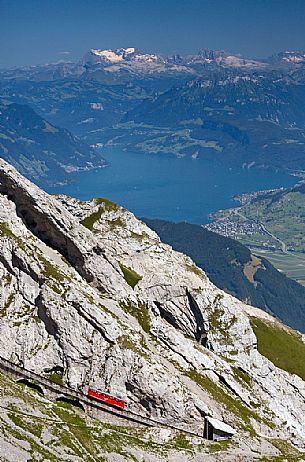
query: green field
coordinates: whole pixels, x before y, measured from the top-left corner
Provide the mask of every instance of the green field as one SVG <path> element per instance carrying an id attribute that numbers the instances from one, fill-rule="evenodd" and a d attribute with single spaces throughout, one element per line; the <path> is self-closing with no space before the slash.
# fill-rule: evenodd
<path id="1" fill-rule="evenodd" d="M 305 194 L 297 192 L 291 192 L 283 194 L 276 198 L 276 193 L 265 199 L 246 205 L 242 208 L 242 212 L 248 219 L 257 220 L 265 226 L 267 230 L 286 243 L 288 248 L 297 252 L 305 250 L 305 228 L 304 224 L 305 218 Z"/>
<path id="2" fill-rule="evenodd" d="M 264 234 L 254 233 L 256 234 L 235 234 L 237 235 L 233 237 L 244 245 L 250 248 L 251 247 L 255 248 L 256 246 L 259 247 L 265 247 L 274 249 L 276 251 L 281 251 L 281 245 L 279 242 L 268 235 Z"/>
<path id="3" fill-rule="evenodd" d="M 305 286 L 305 253 L 285 253 L 278 251 L 260 250 L 254 249 L 250 249 L 255 255 L 263 257 L 267 259 L 280 271 L 284 273 L 289 277 L 295 280 L 301 284 Z"/>

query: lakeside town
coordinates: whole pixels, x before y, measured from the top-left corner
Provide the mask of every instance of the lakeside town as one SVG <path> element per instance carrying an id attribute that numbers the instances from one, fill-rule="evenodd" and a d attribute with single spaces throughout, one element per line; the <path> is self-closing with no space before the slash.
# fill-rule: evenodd
<path id="1" fill-rule="evenodd" d="M 241 222 L 235 221 L 229 218 L 223 218 L 202 226 L 206 229 L 226 237 L 235 238 L 239 237 L 242 235 L 249 235 L 258 234 L 267 235 L 263 225 L 258 222 L 248 220 Z"/>

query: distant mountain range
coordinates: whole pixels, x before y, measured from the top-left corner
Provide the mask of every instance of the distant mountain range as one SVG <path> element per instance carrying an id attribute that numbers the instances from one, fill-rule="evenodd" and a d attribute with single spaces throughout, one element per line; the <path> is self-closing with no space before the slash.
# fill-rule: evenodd
<path id="1" fill-rule="evenodd" d="M 0 101 L 28 105 L 41 117 L 53 125 L 66 128 L 88 145 L 95 146 L 120 146 L 127 150 L 159 154 L 168 153 L 178 156 L 211 157 L 249 167 L 256 166 L 283 170 L 305 176 L 305 52 L 283 51 L 266 59 L 254 60 L 221 51 L 203 50 L 194 55 L 164 57 L 158 54 L 145 53 L 131 47 L 111 50 L 91 49 L 76 63 L 59 63 L 4 70 L 0 71 Z"/>
<path id="2" fill-rule="evenodd" d="M 20 80 L 0 81 L 0 95 L 7 101 L 30 106 L 42 117 L 46 119 L 51 123 L 66 128 L 78 136 L 83 136 L 89 132 L 98 133 L 101 128 L 109 127 L 116 123 L 120 122 L 127 112 L 131 110 L 149 96 L 152 93 L 135 84 L 123 85 L 105 85 L 93 80 L 86 80 L 74 78 L 54 80 L 53 82 L 43 81 L 34 82 L 30 80 Z"/>
<path id="3" fill-rule="evenodd" d="M 292 73 L 266 72 L 241 73 L 234 71 L 223 71 L 189 81 L 179 86 L 174 87 L 152 99 L 148 99 L 126 114 L 125 120 L 128 124 L 121 140 L 125 144 L 131 143 L 132 149 L 144 150 L 148 152 L 168 152 L 180 156 L 189 155 L 196 156 L 201 155 L 212 156 L 246 165 L 270 166 L 274 168 L 303 172 L 305 168 L 305 77 L 303 71 L 296 71 Z M 142 124 L 155 128 L 133 142 L 134 135 Z M 131 121 L 134 126 L 131 132 L 130 125 Z"/>
<path id="4" fill-rule="evenodd" d="M 290 279 L 276 269 L 264 258 L 253 255 L 248 248 L 236 241 L 207 230 L 201 226 L 187 223 L 175 223 L 162 220 L 150 219 L 144 219 L 147 225 L 159 235 L 162 241 L 172 246 L 174 250 L 184 253 L 190 256 L 196 264 L 206 272 L 210 280 L 218 287 L 247 303 L 260 308 L 272 314 L 290 326 L 305 333 L 305 287 Z"/>
<path id="5" fill-rule="evenodd" d="M 203 49 L 196 54 L 163 56 L 155 53 L 145 53 L 134 47 L 113 49 L 91 49 L 77 62 L 62 62 L 2 70 L 0 78 L 12 79 L 53 80 L 74 76 L 78 76 L 98 73 L 102 71 L 110 75 L 121 73 L 123 78 L 123 74 L 144 75 L 153 75 L 166 73 L 192 75 L 198 75 L 204 70 L 219 69 L 219 68 L 248 70 L 253 69 L 289 69 L 305 67 L 305 51 L 283 51 L 264 59 L 253 59 L 244 57 L 240 55 L 217 50 Z"/>

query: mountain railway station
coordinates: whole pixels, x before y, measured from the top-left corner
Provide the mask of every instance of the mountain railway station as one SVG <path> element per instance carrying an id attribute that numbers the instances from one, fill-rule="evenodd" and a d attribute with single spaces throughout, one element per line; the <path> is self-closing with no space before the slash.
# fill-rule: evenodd
<path id="1" fill-rule="evenodd" d="M 217 419 L 210 417 L 206 417 L 205 422 L 204 437 L 209 440 L 214 440 L 216 441 L 230 438 L 234 435 L 236 434 L 236 430 L 232 427 L 229 425 Z"/>

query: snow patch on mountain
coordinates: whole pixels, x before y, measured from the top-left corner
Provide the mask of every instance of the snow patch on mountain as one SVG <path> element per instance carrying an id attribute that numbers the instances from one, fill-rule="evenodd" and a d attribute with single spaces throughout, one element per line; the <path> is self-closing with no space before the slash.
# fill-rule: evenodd
<path id="1" fill-rule="evenodd" d="M 101 58 L 107 61 L 112 62 L 118 62 L 123 61 L 123 56 L 111 50 L 98 50 L 92 49 L 91 52 L 92 54 Z"/>
<path id="2" fill-rule="evenodd" d="M 266 67 L 266 64 L 259 61 L 250 59 L 246 59 L 238 55 L 227 54 L 226 52 L 222 51 L 217 51 L 206 49 L 199 51 L 199 53 L 195 55 L 191 55 L 186 58 L 188 64 L 200 64 L 210 66 L 214 66 L 230 68 L 262 68 Z"/>

